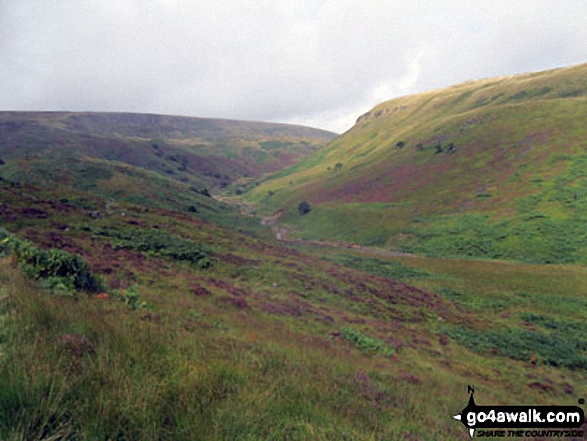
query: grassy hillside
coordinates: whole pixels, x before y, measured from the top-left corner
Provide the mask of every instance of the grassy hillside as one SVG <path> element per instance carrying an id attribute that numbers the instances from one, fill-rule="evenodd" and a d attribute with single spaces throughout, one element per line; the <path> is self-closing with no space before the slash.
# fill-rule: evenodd
<path id="1" fill-rule="evenodd" d="M 0 438 L 8 440 L 29 439 L 205 439 L 399 439 L 426 440 L 469 439 L 464 427 L 450 417 L 466 405 L 466 384 L 475 384 L 479 402 L 509 404 L 572 404 L 585 395 L 587 357 L 584 338 L 585 268 L 551 267 L 498 264 L 489 266 L 465 261 L 391 259 L 349 251 L 306 248 L 293 249 L 204 221 L 189 213 L 123 202 L 113 203 L 87 192 L 83 205 L 73 196 L 68 202 L 53 190 L 0 181 L 0 253 L 0 340 Z M 89 204 L 103 214 L 99 217 L 87 216 Z"/>
<path id="2" fill-rule="evenodd" d="M 80 180 L 93 177 L 102 179 L 113 161 L 151 171 L 160 175 L 200 188 L 216 189 L 226 187 L 242 177 L 257 177 L 266 172 L 277 170 L 316 150 L 334 137 L 332 133 L 306 127 L 280 124 L 139 114 L 110 113 L 0 112 L 0 158 L 7 164 L 2 170 L 5 177 L 27 178 L 34 182 L 40 180 L 49 182 L 64 175 Z M 79 170 L 89 161 L 90 171 Z M 89 172 L 97 176 L 83 176 Z"/>
<path id="3" fill-rule="evenodd" d="M 238 215 L 238 210 L 211 198 L 211 194 L 242 180 L 231 189 L 238 193 L 262 174 L 291 163 L 319 148 L 334 134 L 306 127 L 278 124 L 137 114 L 37 112 L 0 112 L 0 178 L 12 185 L 34 185 L 37 189 L 50 188 L 65 201 L 101 215 L 104 208 L 87 201 L 94 195 L 111 202 L 116 201 L 191 213 L 195 217 L 240 230 L 260 231 L 258 222 Z"/>
<path id="4" fill-rule="evenodd" d="M 290 235 L 306 238 L 326 238 L 386 247 L 438 256 L 464 256 L 521 260 L 531 262 L 587 262 L 587 182 L 585 173 L 587 158 L 587 64 L 574 67 L 530 74 L 476 81 L 385 102 L 359 118 L 355 126 L 315 155 L 290 168 L 280 171 L 246 194 L 246 199 L 267 213 L 283 210 L 279 222 L 291 228 Z M 306 199 L 313 209 L 306 215 L 298 214 L 297 205 Z"/>
<path id="5" fill-rule="evenodd" d="M 239 179 L 230 192 L 250 187 L 246 196 L 275 215 L 263 223 L 286 222 L 300 235 L 394 246 L 440 255 L 466 255 L 538 261 L 583 260 L 582 209 L 581 96 L 561 97 L 562 90 L 578 90 L 583 66 L 539 75 L 499 80 L 516 95 L 520 81 L 531 92 L 537 81 L 550 77 L 551 90 L 516 102 L 486 102 L 487 121 L 467 123 L 457 137 L 431 141 L 435 129 L 452 130 L 477 117 L 480 89 L 500 86 L 481 81 L 391 103 L 422 102 L 402 119 L 388 102 L 360 120 L 354 129 L 253 189 L 260 176 L 237 171 L 231 179 L 217 179 L 199 166 L 221 171 L 234 154 L 262 174 L 269 162 L 258 162 L 253 144 L 279 159 L 290 148 L 298 150 L 306 129 L 288 128 L 288 136 L 270 131 L 278 126 L 146 116 L 93 114 L 2 114 L 0 185 L 0 440 L 174 440 L 178 439 L 245 440 L 470 440 L 466 429 L 453 418 L 468 402 L 467 385 L 474 385 L 479 405 L 575 405 L 587 396 L 587 272 L 583 264 L 545 265 L 513 262 L 413 256 L 372 248 L 274 240 L 269 227 L 203 191 Z M 470 191 L 463 188 L 505 171 L 516 168 L 509 178 Z M 310 211 L 302 216 L 296 208 L 301 200 L 310 200 Z M 516 146 L 501 146 L 518 127 Z M 567 139 L 576 136 L 564 153 L 557 140 Z M 484 146 L 469 130 L 487 139 Z M 549 134 L 531 135 L 528 128 Z M 499 254 L 500 246 L 514 254 Z"/>

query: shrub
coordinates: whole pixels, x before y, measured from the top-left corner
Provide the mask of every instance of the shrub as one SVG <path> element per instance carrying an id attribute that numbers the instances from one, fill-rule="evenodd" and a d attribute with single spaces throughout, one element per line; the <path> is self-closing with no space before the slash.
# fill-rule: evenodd
<path id="1" fill-rule="evenodd" d="M 97 278 L 90 272 L 84 259 L 78 255 L 72 255 L 62 250 L 56 249 L 42 250 L 34 246 L 30 242 L 21 240 L 12 235 L 5 230 L 0 229 L 0 255 L 13 253 L 25 275 L 31 279 L 48 281 L 52 287 L 57 287 L 61 289 L 86 291 L 92 293 L 100 291 L 103 287 Z"/>
<path id="2" fill-rule="evenodd" d="M 306 201 L 302 201 L 298 206 L 298 210 L 301 215 L 304 215 L 310 212 L 311 211 L 311 207 L 309 203 Z"/>
<path id="3" fill-rule="evenodd" d="M 140 300 L 140 295 L 137 284 L 135 283 L 128 288 L 122 293 L 118 290 L 113 293 L 113 297 L 117 298 L 125 304 L 129 306 L 133 310 L 148 308 L 146 302 Z"/>
<path id="4" fill-rule="evenodd" d="M 366 336 L 357 331 L 356 331 L 351 328 L 345 327 L 341 329 L 341 336 L 346 340 L 353 343 L 360 349 L 371 352 L 378 353 L 384 355 L 393 355 L 395 352 L 395 350 L 385 345 L 385 343 L 378 339 Z"/>
<path id="5" fill-rule="evenodd" d="M 113 228 L 93 229 L 93 234 L 120 239 L 112 245 L 114 249 L 125 249 L 156 254 L 171 258 L 175 260 L 187 261 L 196 264 L 201 268 L 207 268 L 212 266 L 213 262 L 208 256 L 209 250 L 202 245 L 194 241 L 177 236 L 161 230 L 150 230 L 137 228 L 133 229 L 118 230 Z"/>
<path id="6" fill-rule="evenodd" d="M 584 353 L 587 349 L 587 342 L 584 338 L 584 334 L 576 336 L 572 335 L 559 335 L 555 333 L 535 332 L 519 329 L 506 329 L 502 331 L 491 331 L 483 332 L 462 328 L 456 328 L 447 332 L 448 335 L 468 347 L 478 352 L 493 352 L 513 359 L 527 361 L 536 357 L 542 364 L 572 368 L 587 369 L 587 357 Z"/>
<path id="7" fill-rule="evenodd" d="M 54 283 L 61 282 L 66 288 L 79 290 L 93 293 L 100 291 L 102 287 L 98 280 L 91 274 L 87 267 L 86 263 L 80 255 L 72 255 L 62 250 L 56 249 L 42 250 L 35 247 L 29 242 L 25 241 L 17 241 L 14 248 L 15 255 L 22 269 L 27 276 L 35 280 L 46 279 L 52 279 Z"/>

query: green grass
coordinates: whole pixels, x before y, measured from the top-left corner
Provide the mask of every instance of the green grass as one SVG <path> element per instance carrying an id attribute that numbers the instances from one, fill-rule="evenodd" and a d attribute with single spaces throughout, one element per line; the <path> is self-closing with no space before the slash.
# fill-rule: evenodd
<path id="1" fill-rule="evenodd" d="M 462 257 L 517 260 L 532 263 L 567 263 L 584 261 L 587 244 L 587 224 L 581 219 L 551 219 L 547 215 L 532 212 L 517 219 L 497 221 L 491 221 L 488 215 L 466 215 L 431 218 L 415 223 L 413 227 L 404 231 L 413 236 L 408 240 L 404 241 L 399 248 L 404 251 L 424 254 L 437 257 Z"/>
<path id="2" fill-rule="evenodd" d="M 387 346 L 385 343 L 378 339 L 366 336 L 363 334 L 349 327 L 345 327 L 341 329 L 341 334 L 344 339 L 356 345 L 360 349 L 372 353 L 381 354 L 386 356 L 390 356 L 394 354 L 395 350 Z"/>
<path id="3" fill-rule="evenodd" d="M 243 197 L 263 213 L 283 212 L 279 222 L 289 229 L 291 237 L 344 241 L 425 254 L 437 257 L 461 257 L 503 259 L 540 263 L 587 262 L 584 209 L 587 193 L 585 189 L 585 119 L 587 103 L 582 94 L 566 95 L 565 90 L 586 91 L 587 64 L 543 73 L 471 82 L 382 103 L 362 117 L 353 128 L 332 142 L 324 149 L 294 166 L 269 176 L 258 186 L 244 193 Z M 303 200 L 308 200 L 313 210 L 306 216 L 299 216 L 295 208 Z M 335 171 L 335 164 L 343 165 Z"/>
<path id="4" fill-rule="evenodd" d="M 72 283 L 68 292 L 46 283 L 55 270 L 26 278 L 16 255 L 0 258 L 0 438 L 81 440 L 262 439 L 374 440 L 379 439 L 468 440 L 468 433 L 450 417 L 461 410 L 467 399 L 466 385 L 474 383 L 479 404 L 574 404 L 586 394 L 587 270 L 579 262 L 584 262 L 583 152 L 583 98 L 560 98 L 561 94 L 582 89 L 583 67 L 553 73 L 478 82 L 382 104 L 350 131 L 313 156 L 255 186 L 258 174 L 239 181 L 238 187 L 266 213 L 284 208 L 279 221 L 291 226 L 291 236 L 329 238 L 339 242 L 277 243 L 256 218 L 239 215 L 239 209 L 204 195 L 203 184 L 234 179 L 223 161 L 196 173 L 190 152 L 213 150 L 225 158 L 237 160 L 245 149 L 260 162 L 291 148 L 313 150 L 316 145 L 297 129 L 289 136 L 255 132 L 259 127 L 228 127 L 219 122 L 200 121 L 196 128 L 207 132 L 208 141 L 194 135 L 190 120 L 159 117 L 159 130 L 140 132 L 141 117 L 126 115 L 36 115 L 38 122 L 56 131 L 43 132 L 23 124 L 21 151 L 6 155 L 0 182 L 0 248 L 9 256 L 8 235 L 33 244 L 29 250 L 47 268 L 45 256 L 60 264 L 73 261 L 103 284 L 100 295 L 82 295 Z M 85 148 L 76 136 L 59 145 L 59 126 L 90 135 Z M 422 253 L 409 256 L 367 247 L 351 247 L 353 242 Z M 307 198 L 313 209 L 302 217 L 296 207 Z M 233 147 L 221 137 L 240 131 Z M 91 148 L 98 137 L 101 155 Z M 62 156 L 44 150 L 48 145 Z M 1 114 L 0 122 L 15 115 Z M 434 153 L 439 142 L 444 152 Z"/>
<path id="5" fill-rule="evenodd" d="M 430 371 L 425 367 L 435 359 L 407 348 L 398 353 L 380 339 L 371 337 L 350 327 L 342 327 L 342 335 L 355 349 L 335 340 L 309 340 L 306 333 L 293 333 L 256 314 L 237 319 L 229 314 L 223 316 L 223 326 L 208 327 L 207 323 L 219 323 L 218 311 L 215 318 L 200 303 L 198 314 L 185 314 L 171 307 L 158 307 L 154 313 L 133 311 L 116 302 L 104 302 L 82 297 L 75 301 L 46 295 L 23 280 L 2 261 L 1 272 L 6 281 L 12 312 L 7 323 L 11 337 L 6 347 L 5 360 L 0 360 L 0 433 L 3 439 L 38 438 L 87 439 L 168 439 L 189 438 L 196 434 L 203 439 L 395 439 L 407 436 L 436 440 L 467 438 L 461 427 L 450 420 L 450 412 L 460 410 L 466 398 L 465 387 L 472 371 L 482 372 L 480 358 L 471 353 L 467 373 L 459 373 L 459 369 Z M 545 399 L 528 387 L 518 399 L 519 384 L 511 392 L 477 378 L 477 393 L 488 403 L 498 398 L 510 404 L 527 400 L 537 404 Z M 525 370 L 513 366 L 502 370 L 510 381 L 519 380 Z M 538 376 L 549 376 L 551 367 L 538 365 L 533 371 Z M 143 319 L 153 314 L 160 316 L 156 321 Z M 456 357 L 460 350 L 455 347 L 450 352 Z M 566 382 L 577 374 L 569 373 Z M 562 395 L 557 402 L 566 402 Z"/>
<path id="6" fill-rule="evenodd" d="M 187 331 L 173 322 L 150 323 L 114 304 L 105 304 L 82 298 L 77 302 L 55 301 L 11 275 L 11 299 L 21 312 L 9 322 L 14 334 L 6 353 L 7 361 L 0 362 L 0 433 L 4 439 L 60 437 L 64 439 L 176 439 L 196 435 L 205 439 L 248 438 L 281 439 L 370 439 L 369 432 L 376 431 L 383 436 L 400 436 L 403 432 L 432 434 L 423 430 L 409 431 L 410 424 L 396 426 L 380 422 L 398 404 L 409 408 L 405 394 L 411 386 L 400 383 L 383 370 L 375 370 L 370 362 L 334 349 L 327 351 L 334 360 L 324 357 L 323 349 L 305 346 L 303 350 L 298 336 L 277 333 L 269 327 L 252 326 L 252 320 L 237 326 L 231 319 L 229 328 L 212 331 Z M 435 439 L 458 430 L 447 427 L 431 431 Z M 28 324 L 21 328 L 16 320 Z"/>
<path id="7" fill-rule="evenodd" d="M 532 361 L 536 363 L 542 363 L 556 367 L 562 366 L 574 369 L 587 369 L 587 340 L 583 337 L 571 337 L 568 333 L 563 335 L 556 335 L 552 333 L 508 329 L 501 331 L 478 332 L 460 328 L 447 331 L 448 335 L 468 347 L 486 354 L 497 354 L 518 360 Z"/>
<path id="8" fill-rule="evenodd" d="M 492 313 L 491 317 L 502 321 L 501 312 L 508 311 L 514 313 L 553 314 L 568 321 L 577 321 L 587 318 L 584 312 L 587 305 L 587 290 L 584 284 L 587 274 L 582 266 L 572 265 L 552 265 L 522 264 L 505 261 L 446 259 L 403 256 L 388 258 L 416 270 L 421 270 L 435 273 L 438 277 L 412 280 L 412 284 L 437 292 L 468 308 L 473 308 L 479 303 L 481 312 Z"/>
<path id="9" fill-rule="evenodd" d="M 485 296 L 474 293 L 463 291 L 458 291 L 446 286 L 441 286 L 435 289 L 437 293 L 461 306 L 479 313 L 495 312 L 506 311 L 513 307 L 518 306 L 524 303 L 521 299 L 513 295 L 489 296 Z"/>
<path id="10" fill-rule="evenodd" d="M 113 243 L 114 249 L 127 249 L 159 255 L 180 261 L 186 261 L 194 264 L 201 268 L 207 268 L 213 265 L 213 261 L 210 256 L 210 250 L 206 247 L 193 241 L 171 234 L 165 231 L 148 229 L 134 228 L 127 228 L 123 230 L 110 228 L 89 229 L 95 235 L 119 239 Z"/>
<path id="11" fill-rule="evenodd" d="M 531 359 L 535 362 L 556 366 L 564 366 L 574 369 L 585 369 L 585 326 L 587 299 L 587 291 L 584 286 L 587 274 L 581 266 L 515 264 L 503 261 L 461 260 L 430 258 L 415 256 L 377 256 L 376 251 L 340 251 L 333 248 L 322 248 L 315 251 L 325 259 L 342 262 L 367 271 L 377 270 L 376 274 L 383 275 L 388 262 L 392 268 L 398 263 L 404 274 L 425 274 L 425 277 L 413 277 L 405 280 L 421 288 L 433 291 L 468 313 L 470 319 L 468 327 L 462 324 L 440 325 L 436 328 L 438 332 L 448 335 L 456 341 L 486 356 L 497 356 L 526 361 Z M 487 323 L 491 323 L 491 331 L 487 331 Z"/>
<path id="12" fill-rule="evenodd" d="M 546 335 L 579 335 L 586 297 L 582 268 L 541 266 L 382 255 L 366 250 L 303 246 L 294 248 L 203 221 L 189 213 L 103 200 L 91 192 L 66 192 L 1 186 L 3 198 L 2 222 L 11 233 L 33 242 L 38 249 L 65 248 L 82 256 L 92 272 L 100 277 L 110 298 L 71 294 L 25 280 L 7 258 L 0 262 L 2 332 L 0 352 L 0 439 L 182 439 L 198 434 L 201 439 L 401 439 L 409 436 L 421 439 L 467 439 L 462 427 L 447 417 L 463 408 L 467 385 L 473 380 L 483 401 L 513 404 L 557 402 L 566 403 L 571 399 L 564 391 L 569 383 L 582 395 L 585 376 L 583 369 L 540 362 L 535 368 L 504 353 L 497 373 L 485 350 L 451 336 L 445 341 L 447 328 L 479 333 L 485 320 L 495 320 L 502 329 L 521 330 L 523 321 L 531 320 Z M 192 246 L 214 259 L 214 265 L 204 271 L 172 254 Z M 530 371 L 542 381 L 552 379 L 552 391 L 547 394 L 530 386 L 526 374 Z M 97 219 L 88 217 L 89 206 L 103 214 Z M 392 280 L 399 279 L 418 286 L 419 290 Z M 490 307 L 498 298 L 503 300 L 500 307 Z M 458 298 L 474 296 L 475 302 Z"/>
<path id="13" fill-rule="evenodd" d="M 343 265 L 361 270 L 368 273 L 390 278 L 395 280 L 406 281 L 414 279 L 419 279 L 431 277 L 437 277 L 434 274 L 411 267 L 406 266 L 398 262 L 384 259 L 380 259 L 369 257 L 362 257 L 350 254 L 335 254 L 331 252 L 327 252 L 323 256 L 326 260 Z"/>

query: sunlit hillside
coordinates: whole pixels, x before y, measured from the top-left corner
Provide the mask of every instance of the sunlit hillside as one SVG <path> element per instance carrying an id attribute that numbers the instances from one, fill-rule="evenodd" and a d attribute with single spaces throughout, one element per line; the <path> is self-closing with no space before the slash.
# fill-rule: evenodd
<path id="1" fill-rule="evenodd" d="M 381 104 L 359 118 L 355 126 L 319 152 L 293 167 L 280 171 L 246 194 L 246 199 L 268 214 L 283 210 L 279 223 L 289 229 L 291 237 L 335 239 L 439 256 L 468 256 L 542 262 L 587 261 L 587 183 L 585 172 L 587 161 L 587 65 L 550 71 L 470 82 L 443 89 L 395 99 Z M 301 201 L 308 201 L 313 209 L 301 216 L 297 207 Z"/>

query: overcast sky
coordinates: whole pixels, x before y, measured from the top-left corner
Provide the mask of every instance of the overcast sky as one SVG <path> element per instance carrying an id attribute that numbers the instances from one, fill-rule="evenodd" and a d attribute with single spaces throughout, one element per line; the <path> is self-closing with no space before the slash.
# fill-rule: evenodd
<path id="1" fill-rule="evenodd" d="M 0 110 L 126 111 L 298 123 L 341 132 L 350 128 L 358 116 L 386 99 L 479 78 L 541 70 L 587 62 L 587 1 L 581 0 L 274 0 L 0 0 Z"/>

